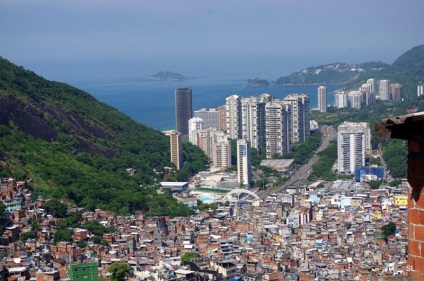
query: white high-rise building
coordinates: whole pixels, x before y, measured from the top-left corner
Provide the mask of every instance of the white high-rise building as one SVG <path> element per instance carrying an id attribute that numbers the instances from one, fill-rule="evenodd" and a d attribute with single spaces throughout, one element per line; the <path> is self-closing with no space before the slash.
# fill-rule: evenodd
<path id="1" fill-rule="evenodd" d="M 188 126 L 189 128 L 189 140 L 192 144 L 197 145 L 198 145 L 198 132 L 203 129 L 203 119 L 198 117 L 194 117 L 188 120 L 189 124 Z"/>
<path id="2" fill-rule="evenodd" d="M 309 95 L 300 93 L 294 93 L 296 94 L 291 94 L 285 97 L 284 100 L 290 102 L 292 109 L 292 121 L 291 123 L 292 143 L 300 142 L 304 142 L 310 134 L 310 122 L 309 118 L 310 114 L 309 109 Z"/>
<path id="3" fill-rule="evenodd" d="M 380 80 L 379 87 L 379 99 L 382 100 L 390 100 L 391 96 L 390 89 L 390 80 Z"/>
<path id="4" fill-rule="evenodd" d="M 348 106 L 348 93 L 342 90 L 337 90 L 339 91 L 336 91 L 334 95 L 335 95 L 335 107 L 338 108 L 347 108 Z"/>
<path id="5" fill-rule="evenodd" d="M 240 139 L 242 140 L 237 140 L 237 169 L 238 181 L 242 184 L 246 186 L 249 186 L 252 180 L 251 161 L 251 151 L 250 142 L 247 140 Z"/>
<path id="6" fill-rule="evenodd" d="M 242 134 L 242 123 L 241 125 L 242 120 L 241 115 L 242 117 L 241 106 L 241 97 L 238 95 L 233 95 L 226 98 L 226 111 L 227 125 L 226 127 L 229 138 L 234 139 L 240 139 Z"/>
<path id="7" fill-rule="evenodd" d="M 369 96 L 367 98 L 367 104 L 371 104 L 375 103 L 377 90 L 377 80 L 373 78 L 369 79 L 368 79 L 366 84 L 369 85 L 369 93 L 368 91 Z"/>
<path id="8" fill-rule="evenodd" d="M 222 132 L 218 132 L 216 135 L 216 141 L 213 147 L 213 154 L 212 156 L 213 166 L 217 168 L 227 168 L 231 166 L 231 143 L 228 139 L 227 135 L 226 134 Z"/>
<path id="9" fill-rule="evenodd" d="M 327 90 L 326 86 L 321 86 L 319 87 L 318 88 L 318 110 L 321 112 L 327 112 Z"/>
<path id="10" fill-rule="evenodd" d="M 242 134 L 241 138 L 251 141 L 251 146 L 257 149 L 265 147 L 265 102 L 260 101 L 257 97 L 252 97 L 248 98 L 242 98 L 241 104 L 242 118 Z"/>
<path id="11" fill-rule="evenodd" d="M 274 101 L 266 104 L 265 108 L 266 114 L 266 158 L 271 159 L 274 154 L 281 155 L 287 153 L 291 151 L 292 136 L 292 128 L 291 124 L 292 120 L 291 113 L 291 103 L 288 101 Z"/>
<path id="12" fill-rule="evenodd" d="M 417 96 L 421 96 L 424 95 L 424 85 L 420 82 L 417 87 Z"/>
<path id="13" fill-rule="evenodd" d="M 366 83 L 367 84 L 370 86 L 370 93 L 371 93 L 375 96 L 377 88 L 377 80 L 373 78 L 369 79 L 368 79 Z"/>
<path id="14" fill-rule="evenodd" d="M 371 137 L 369 124 L 365 122 L 358 123 L 348 122 L 344 122 L 343 124 L 339 125 L 337 135 L 338 157 L 338 172 L 351 174 L 355 172 L 355 167 L 365 166 L 365 156 L 367 155 L 367 151 L 371 151 Z"/>
<path id="15" fill-rule="evenodd" d="M 219 126 L 219 110 L 215 108 L 202 108 L 202 109 L 195 111 L 194 112 L 194 117 L 198 117 L 202 119 L 203 121 L 203 128 L 206 129 L 212 127 L 218 128 Z"/>
<path id="16" fill-rule="evenodd" d="M 360 91 L 349 91 L 348 95 L 349 105 L 350 103 L 350 108 L 359 109 L 360 109 L 363 102 L 363 93 Z"/>

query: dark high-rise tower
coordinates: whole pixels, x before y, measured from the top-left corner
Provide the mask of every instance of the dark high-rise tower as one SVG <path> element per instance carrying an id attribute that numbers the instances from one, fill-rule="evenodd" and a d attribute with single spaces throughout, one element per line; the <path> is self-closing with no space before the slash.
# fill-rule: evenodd
<path id="1" fill-rule="evenodd" d="M 179 88 L 175 90 L 175 110 L 176 116 L 176 131 L 180 132 L 183 135 L 188 135 L 189 132 L 188 127 L 188 121 L 193 117 L 192 104 L 192 90 L 189 88 Z"/>

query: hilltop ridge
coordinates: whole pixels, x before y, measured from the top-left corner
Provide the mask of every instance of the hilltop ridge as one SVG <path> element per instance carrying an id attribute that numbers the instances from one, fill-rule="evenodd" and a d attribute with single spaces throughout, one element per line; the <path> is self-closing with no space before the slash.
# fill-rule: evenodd
<path id="1" fill-rule="evenodd" d="M 61 198 L 69 198 L 73 203 L 91 210 L 98 208 L 124 213 L 136 211 L 147 211 L 153 208 L 147 204 L 146 196 L 151 197 L 150 201 L 154 202 L 156 197 L 154 190 L 159 180 L 186 180 L 190 174 L 199 169 L 207 162 L 206 156 L 196 147 L 185 144 L 184 154 L 187 158 L 196 159 L 197 163 L 189 163 L 180 171 L 170 174 L 164 172 L 164 166 L 174 167 L 169 158 L 169 138 L 162 133 L 137 122 L 110 106 L 100 102 L 88 93 L 63 83 L 49 81 L 0 57 L 0 172 L 2 176 L 10 176 L 20 179 L 26 179 L 33 190 L 34 196 L 41 194 Z M 154 207 L 158 213 L 166 214 L 165 207 L 175 210 L 179 208 L 168 202 L 169 207 L 159 204 Z M 134 175 L 129 175 L 126 171 L 127 167 L 135 170 Z M 153 190 L 145 189 L 149 185 Z M 163 197 L 160 201 L 167 202 Z"/>

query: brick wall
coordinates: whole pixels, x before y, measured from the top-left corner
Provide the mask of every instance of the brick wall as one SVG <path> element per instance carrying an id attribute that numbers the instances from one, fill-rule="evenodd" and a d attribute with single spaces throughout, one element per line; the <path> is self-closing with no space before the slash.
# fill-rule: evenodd
<path id="1" fill-rule="evenodd" d="M 408 159 L 408 181 L 409 185 L 408 200 L 408 214 L 409 228 L 408 232 L 409 264 L 406 268 L 409 273 L 409 277 L 415 280 L 424 280 L 424 192 L 422 189 L 424 185 L 424 143 L 416 140 L 409 140 L 408 143 L 409 152 Z"/>

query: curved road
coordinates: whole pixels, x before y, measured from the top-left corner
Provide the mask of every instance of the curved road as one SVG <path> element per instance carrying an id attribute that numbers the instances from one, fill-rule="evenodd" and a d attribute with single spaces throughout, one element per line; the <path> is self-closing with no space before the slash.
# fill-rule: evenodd
<path id="1" fill-rule="evenodd" d="M 323 136 L 320 145 L 316 151 L 314 155 L 305 165 L 301 166 L 296 170 L 293 173 L 289 180 L 282 185 L 276 188 L 265 190 L 260 190 L 256 193 L 259 197 L 264 198 L 271 194 L 280 192 L 289 186 L 307 179 L 312 171 L 312 167 L 319 159 L 318 153 L 326 149 L 329 145 L 330 141 L 335 140 L 337 136 L 336 130 L 331 126 L 324 125 L 320 126 L 320 130 Z"/>

